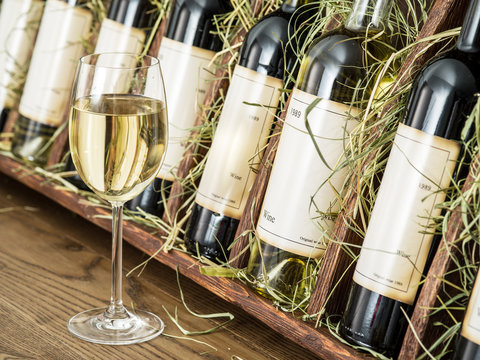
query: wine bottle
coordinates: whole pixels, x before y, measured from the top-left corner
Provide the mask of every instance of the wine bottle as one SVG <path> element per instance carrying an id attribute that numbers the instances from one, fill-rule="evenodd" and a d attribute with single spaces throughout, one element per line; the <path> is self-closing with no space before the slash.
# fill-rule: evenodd
<path id="1" fill-rule="evenodd" d="M 480 359 L 480 277 L 477 275 L 467 308 L 460 333 L 456 345 L 453 360 L 476 360 Z"/>
<path id="2" fill-rule="evenodd" d="M 3 131 L 10 110 L 17 108 L 25 80 L 26 72 L 34 44 L 44 7 L 44 1 L 40 0 L 3 0 L 0 13 L 0 132 Z"/>
<path id="3" fill-rule="evenodd" d="M 169 141 L 164 161 L 160 171 L 154 182 L 147 187 L 143 193 L 126 203 L 126 207 L 131 210 L 141 209 L 157 216 L 162 216 L 165 202 L 161 200 L 168 197 L 177 167 L 183 156 L 190 129 L 194 126 L 194 122 L 198 111 L 198 104 L 202 104 L 210 82 L 214 77 L 214 71 L 210 64 L 215 54 L 221 47 L 221 43 L 218 37 L 212 33 L 214 26 L 212 21 L 214 16 L 228 11 L 229 7 L 228 1 L 224 0 L 178 0 L 174 4 L 158 54 L 161 63 L 168 100 L 169 136 Z"/>
<path id="4" fill-rule="evenodd" d="M 107 16 L 102 22 L 95 48 L 95 53 L 118 52 L 141 53 L 145 42 L 153 26 L 158 13 L 154 4 L 149 0 L 114 0 L 110 7 Z M 89 190 L 78 174 L 65 178 L 82 190 Z M 75 167 L 69 155 L 66 160 L 64 171 L 75 171 Z"/>
<path id="5" fill-rule="evenodd" d="M 380 59 L 386 58 L 390 50 L 380 35 L 385 26 L 391 7 L 392 1 L 355 0 L 352 11 L 344 25 L 318 38 L 309 48 L 302 63 L 297 80 L 297 85 L 292 94 L 276 155 L 256 228 L 256 236 L 247 267 L 247 273 L 253 277 L 252 288 L 267 298 L 279 298 L 300 303 L 309 297 L 315 283 L 315 278 L 311 276 L 318 258 L 323 254 L 339 208 L 336 193 L 340 191 L 347 173 L 345 169 L 332 171 L 343 159 L 345 138 L 358 123 L 355 117 L 360 112 L 359 101 L 354 94 L 358 84 L 367 89 L 372 87 L 364 82 L 369 67 Z M 313 142 L 306 125 L 306 120 L 314 137 Z M 364 46 L 368 47 L 367 52 L 373 57 L 365 56 Z M 367 90 L 363 96 L 367 100 L 370 94 Z"/>
<path id="6" fill-rule="evenodd" d="M 352 287 L 340 328 L 342 336 L 352 342 L 391 355 L 397 352 L 401 344 L 407 324 L 404 312 L 408 314 L 412 309 L 434 236 L 434 218 L 440 215 L 441 210 L 437 205 L 445 200 L 446 192 L 442 190 L 449 186 L 451 180 L 458 171 L 456 165 L 461 149 L 461 135 L 468 115 L 472 110 L 475 99 L 474 94 L 480 90 L 478 61 L 480 53 L 480 0 L 473 0 L 467 13 L 456 49 L 445 56 L 434 60 L 425 66 L 414 81 L 403 123 L 399 125 L 371 216 L 354 275 Z"/>
<path id="7" fill-rule="evenodd" d="M 251 187 L 256 173 L 252 168 L 260 161 L 261 149 L 265 146 L 274 118 L 275 110 L 278 106 L 286 68 L 293 62 L 294 56 L 293 50 L 288 46 L 289 35 L 294 31 L 290 21 L 296 9 L 308 1 L 286 0 L 279 9 L 264 17 L 247 33 L 240 51 L 239 61 L 234 70 L 231 82 L 206 163 L 186 230 L 185 241 L 188 250 L 194 254 L 202 255 L 214 261 L 225 261 L 228 256 L 228 248 L 232 242 Z M 262 106 L 253 106 L 247 104 L 258 104 Z"/>
<path id="8" fill-rule="evenodd" d="M 87 37 L 93 18 L 92 14 L 82 2 L 53 0 L 47 0 L 42 18 L 23 93 L 20 102 L 18 119 L 16 123 L 12 140 L 12 152 L 15 156 L 38 165 L 46 164 L 51 147 L 51 137 L 62 121 L 67 108 L 70 92 L 72 86 L 76 64 L 83 52 L 82 40 Z"/>
<path id="9" fill-rule="evenodd" d="M 95 49 L 95 53 L 108 52 L 122 52 L 139 53 L 142 51 L 146 38 L 153 26 L 158 13 L 155 11 L 156 7 L 150 0 L 114 0 L 110 8 L 107 17 L 103 20 L 101 26 Z"/>

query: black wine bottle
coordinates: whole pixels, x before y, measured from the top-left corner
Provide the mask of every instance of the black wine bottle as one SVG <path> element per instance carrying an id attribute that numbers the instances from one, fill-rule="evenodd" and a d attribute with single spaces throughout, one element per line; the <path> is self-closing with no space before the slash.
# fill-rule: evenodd
<path id="1" fill-rule="evenodd" d="M 15 156 L 37 165 L 42 165 L 46 164 L 51 147 L 51 137 L 62 121 L 67 107 L 77 62 L 83 52 L 82 39 L 86 38 L 90 29 L 93 17 L 90 11 L 78 1 L 47 0 L 31 60 L 30 66 L 19 107 L 19 116 L 15 126 L 12 141 L 12 152 Z"/>
<path id="2" fill-rule="evenodd" d="M 112 2 L 106 17 L 102 22 L 95 48 L 95 53 L 110 52 L 119 52 L 140 53 L 158 15 L 155 4 L 149 0 L 116 0 Z M 82 190 L 89 190 L 78 174 L 65 178 Z M 66 158 L 65 171 L 76 171 L 70 156 Z"/>
<path id="3" fill-rule="evenodd" d="M 228 257 L 229 247 L 232 242 L 251 187 L 257 172 L 251 170 L 259 161 L 260 151 L 266 143 L 274 118 L 275 110 L 279 103 L 285 70 L 294 59 L 293 51 L 288 47 L 289 35 L 294 31 L 292 25 L 295 21 L 289 22 L 296 9 L 308 2 L 286 0 L 280 8 L 262 19 L 247 33 L 241 48 L 239 61 L 235 68 L 218 125 L 199 186 L 192 212 L 186 229 L 185 242 L 188 250 L 194 254 L 202 255 L 214 261 L 225 261 Z M 252 106 L 247 104 L 259 104 L 262 106 Z"/>
<path id="4" fill-rule="evenodd" d="M 380 59 L 385 59 L 391 50 L 381 35 L 391 9 L 391 1 L 358 0 L 353 3 L 353 9 L 343 26 L 320 37 L 310 46 L 304 58 L 290 102 L 261 211 L 256 228 L 256 236 L 246 272 L 254 278 L 251 285 L 257 292 L 266 297 L 301 302 L 308 298 L 316 279 L 311 275 L 317 258 L 322 256 L 338 211 L 337 196 L 346 177 L 346 169 L 333 172 L 336 164 L 342 162 L 346 136 L 359 122 L 354 118 L 359 112 L 360 99 L 355 96 L 357 86 L 371 89 L 365 81 L 368 68 Z M 315 139 L 314 143 L 305 124 L 306 118 Z M 367 53 L 374 57 L 365 56 L 364 46 L 368 46 Z M 363 96 L 367 100 L 370 94 L 368 89 Z M 317 146 L 324 159 L 318 155 Z"/>
<path id="5" fill-rule="evenodd" d="M 161 63 L 168 100 L 169 140 L 163 164 L 156 179 L 143 193 L 125 204 L 130 211 L 139 208 L 149 213 L 161 217 L 164 210 L 164 199 L 168 198 L 171 186 L 174 179 L 177 167 L 183 156 L 185 145 L 199 109 L 198 105 L 202 103 L 210 82 L 214 76 L 214 72 L 210 64 L 215 54 L 221 47 L 221 43 L 218 37 L 212 33 L 214 29 L 213 16 L 229 11 L 229 4 L 227 0 L 177 0 L 174 4 L 158 54 Z"/>
<path id="6" fill-rule="evenodd" d="M 10 110 L 17 108 L 23 88 L 30 58 L 34 45 L 45 3 L 43 0 L 3 0 L 1 5 L 0 18 L 0 132 L 3 131 Z"/>
<path id="7" fill-rule="evenodd" d="M 409 313 L 413 306 L 429 252 L 432 248 L 434 219 L 442 212 L 436 205 L 444 201 L 447 194 L 441 190 L 447 188 L 456 171 L 457 160 L 461 151 L 461 133 L 475 101 L 474 94 L 480 90 L 480 71 L 478 64 L 480 57 L 480 0 L 473 0 L 470 5 L 456 49 L 445 56 L 434 60 L 425 66 L 414 81 L 403 123 L 399 126 L 382 180 L 353 278 L 354 281 L 340 328 L 342 336 L 352 342 L 391 355 L 397 352 L 402 341 L 407 324 L 404 312 Z"/>
<path id="8" fill-rule="evenodd" d="M 477 277 L 472 291 L 463 322 L 460 334 L 456 344 L 453 360 L 480 360 L 480 278 L 477 273 Z"/>
<path id="9" fill-rule="evenodd" d="M 151 30 L 158 15 L 155 4 L 149 0 L 114 0 L 109 9 L 107 17 L 103 20 L 101 26 L 95 49 L 95 53 L 106 52 L 121 52 L 140 53 L 143 49 L 145 41 Z"/>
<path id="10" fill-rule="evenodd" d="M 478 332 L 475 336 L 475 340 L 471 340 L 463 335 L 461 333 L 457 341 L 454 355 L 453 360 L 480 360 L 480 347 L 479 336 Z M 477 330 L 478 328 L 478 322 L 477 324 Z M 463 334 L 463 328 L 462 331 Z"/>

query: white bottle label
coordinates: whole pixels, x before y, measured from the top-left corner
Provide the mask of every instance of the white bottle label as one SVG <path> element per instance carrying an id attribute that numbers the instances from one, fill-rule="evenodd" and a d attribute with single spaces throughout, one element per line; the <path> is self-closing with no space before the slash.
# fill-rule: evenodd
<path id="1" fill-rule="evenodd" d="M 77 63 L 83 52 L 82 39 L 86 39 L 92 19 L 92 14 L 86 9 L 69 6 L 66 2 L 55 0 L 48 0 L 44 11 L 26 82 L 19 109 L 20 113 L 26 117 L 41 123 L 53 126 L 60 126 L 69 100 Z"/>
<path id="2" fill-rule="evenodd" d="M 332 170 L 343 158 L 345 141 L 351 130 L 359 123 L 352 117 L 358 114 L 358 109 L 328 100 L 321 100 L 307 113 L 307 109 L 318 97 L 294 88 L 281 136 L 257 226 L 257 235 L 264 241 L 281 249 L 303 256 L 317 258 L 323 254 L 339 208 L 335 193 L 340 191 L 347 174 L 346 168 L 332 174 Z M 325 162 L 320 157 L 305 124 L 307 120 L 314 138 L 324 158 Z"/>
<path id="3" fill-rule="evenodd" d="M 459 143 L 428 134 L 414 128 L 400 124 L 395 138 L 368 227 L 354 275 L 354 281 L 367 289 L 407 304 L 413 304 L 417 290 L 433 238 L 432 232 L 433 218 L 439 215 L 441 210 L 435 205 L 445 201 L 446 193 L 438 190 L 448 187 L 455 168 L 460 149 Z"/>
<path id="4" fill-rule="evenodd" d="M 90 93 L 93 94 L 116 93 L 124 93 L 135 75 L 135 71 L 125 72 L 125 67 L 135 67 L 137 58 L 130 56 L 118 54 L 113 57 L 99 57 L 96 64 L 97 66 L 91 88 Z M 136 28 L 126 26 L 110 19 L 104 19 L 102 23 L 95 49 L 95 53 L 120 52 L 138 54 L 142 51 L 144 41 L 146 36 L 144 31 Z"/>
<path id="5" fill-rule="evenodd" d="M 223 109 L 200 183 L 196 198 L 198 204 L 212 211 L 224 214 L 232 218 L 239 219 L 242 214 L 252 185 L 256 174 L 250 169 L 259 163 L 262 150 L 265 146 L 279 101 L 280 95 L 279 90 L 282 86 L 282 80 L 260 74 L 252 70 L 236 65 Z M 258 104 L 262 106 L 256 106 L 251 104 Z"/>
<path id="6" fill-rule="evenodd" d="M 211 81 L 214 77 L 213 66 L 208 66 L 216 53 L 211 51 L 188 45 L 163 37 L 158 56 L 160 60 L 166 90 L 169 132 L 169 140 L 164 161 L 158 176 L 173 182 L 176 169 L 182 158 L 185 150 L 185 146 L 199 110 L 198 106 L 202 104 Z"/>
<path id="7" fill-rule="evenodd" d="M 95 49 L 95 53 L 114 52 L 141 53 L 145 39 L 145 31 L 133 27 L 129 27 L 107 18 L 105 18 L 102 23 Z"/>
<path id="8" fill-rule="evenodd" d="M 43 1 L 31 0 L 3 0 L 1 5 L 0 20 L 0 105 L 7 108 L 15 108 L 19 102 L 20 94 L 23 88 L 24 80 L 27 73 L 27 67 L 34 44 L 35 39 L 44 7 Z"/>
<path id="9" fill-rule="evenodd" d="M 467 309 L 464 320 L 462 326 L 461 335 L 473 342 L 480 345 L 480 276 L 477 275 L 474 286 L 472 291 Z"/>

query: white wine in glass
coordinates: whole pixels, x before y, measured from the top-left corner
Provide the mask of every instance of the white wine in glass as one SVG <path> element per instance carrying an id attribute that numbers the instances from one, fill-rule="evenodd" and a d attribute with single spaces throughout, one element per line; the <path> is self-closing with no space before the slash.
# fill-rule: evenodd
<path id="1" fill-rule="evenodd" d="M 75 335 L 85 340 L 97 343 L 115 345 L 131 344 L 146 341 L 159 335 L 164 327 L 162 320 L 150 312 L 140 310 L 128 311 L 122 303 L 122 223 L 123 204 L 143 191 L 154 179 L 162 163 L 167 142 L 167 117 L 165 91 L 159 61 L 154 57 L 120 53 L 90 54 L 80 59 L 72 92 L 69 126 L 69 138 L 72 160 L 82 180 L 100 197 L 108 201 L 112 206 L 112 278 L 110 303 L 108 307 L 88 310 L 78 314 L 68 321 L 68 329 Z"/>

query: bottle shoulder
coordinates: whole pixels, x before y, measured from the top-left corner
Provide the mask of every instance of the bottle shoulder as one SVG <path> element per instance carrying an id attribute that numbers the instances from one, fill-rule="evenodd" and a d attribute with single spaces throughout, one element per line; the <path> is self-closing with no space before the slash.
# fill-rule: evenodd
<path id="1" fill-rule="evenodd" d="M 303 30 L 308 24 L 313 15 L 318 9 L 314 4 L 305 4 L 301 1 L 297 3 L 287 4 L 285 2 L 280 8 L 265 16 L 249 30 L 243 42 L 240 52 L 239 64 L 261 73 L 281 79 L 284 77 L 285 71 L 290 72 L 295 72 L 294 66 L 296 59 L 296 52 L 297 44 L 303 43 L 307 32 Z"/>
<path id="2" fill-rule="evenodd" d="M 453 51 L 445 55 L 434 59 L 430 62 L 420 71 L 413 84 L 404 120 L 405 124 L 418 129 L 426 133 L 450 139 L 459 139 L 466 118 L 471 112 L 480 88 L 480 67 L 473 57 L 458 51 Z"/>
<path id="3" fill-rule="evenodd" d="M 308 49 L 302 62 L 297 81 L 297 87 L 301 90 L 325 99 L 330 99 L 335 101 L 346 102 L 350 101 L 353 96 L 352 90 L 356 87 L 359 80 L 364 77 L 363 60 L 363 50 L 360 43 L 354 38 L 343 28 L 338 28 L 324 34 L 315 40 Z"/>
<path id="4" fill-rule="evenodd" d="M 269 40 L 267 41 L 279 42 L 288 40 L 288 31 L 289 29 L 288 18 L 280 14 L 278 15 L 273 13 L 263 18 L 249 30 L 245 37 L 244 42 L 243 42 L 247 48 L 249 44 L 255 41 L 258 41 L 259 38 L 263 39 L 264 38 Z"/>
<path id="5" fill-rule="evenodd" d="M 471 96 L 479 90 L 480 76 L 480 62 L 469 54 L 454 50 L 446 55 L 434 59 L 425 66 L 421 71 L 417 79 L 417 83 L 425 82 L 429 83 L 433 91 L 443 91 L 446 86 L 452 89 L 458 89 L 458 96 Z"/>
<path id="6" fill-rule="evenodd" d="M 369 65 L 361 62 L 369 58 L 364 56 L 365 52 L 365 47 L 368 47 L 368 51 L 371 55 L 371 60 L 382 60 L 387 58 L 392 52 L 392 48 L 388 43 L 386 37 L 371 38 L 367 40 L 367 35 L 364 33 L 357 33 L 349 30 L 343 26 L 326 32 L 313 41 L 313 43 L 307 51 L 307 55 L 311 57 L 322 57 L 327 53 L 336 55 L 341 63 L 348 64 L 357 64 L 363 66 Z"/>
<path id="7" fill-rule="evenodd" d="M 380 37 L 367 39 L 367 34 L 353 32 L 342 26 L 325 33 L 314 41 L 308 49 L 302 63 L 297 81 L 297 85 L 299 89 L 322 98 L 347 103 L 353 100 L 355 88 L 363 87 L 370 92 L 369 84 L 365 83 L 367 78 L 366 73 L 369 66 L 388 57 L 391 52 L 391 47 Z"/>
<path id="8" fill-rule="evenodd" d="M 229 1 L 223 0 L 184 0 L 194 4 L 195 4 L 200 8 L 206 10 L 204 11 L 219 12 L 226 12 L 231 7 Z"/>
<path id="9" fill-rule="evenodd" d="M 289 38 L 290 28 L 289 21 L 290 15 L 277 10 L 263 18 L 249 30 L 243 42 L 240 53 L 239 65 L 247 67 L 260 73 L 278 78 L 283 78 L 285 63 L 284 58 L 291 56 L 291 52 L 287 50 L 284 55 Z"/>
<path id="10" fill-rule="evenodd" d="M 130 27 L 143 28 L 150 28 L 153 24 L 156 14 L 155 9 L 157 8 L 148 0 L 118 0 L 113 2 L 106 17 L 112 20 L 123 24 Z"/>
<path id="11" fill-rule="evenodd" d="M 165 36 L 171 39 L 190 45 L 209 50 L 217 51 L 222 47 L 217 36 L 211 33 L 214 29 L 212 20 L 215 15 L 228 11 L 228 6 L 224 0 L 178 0 L 174 4 L 169 17 L 167 26 Z"/>
<path id="12" fill-rule="evenodd" d="M 338 65 L 361 65 L 362 59 L 362 50 L 360 42 L 358 41 L 347 33 L 342 31 L 334 31 L 324 35 L 316 40 L 307 51 L 306 56 L 312 59 L 326 59 L 326 57 L 334 57 Z"/>

